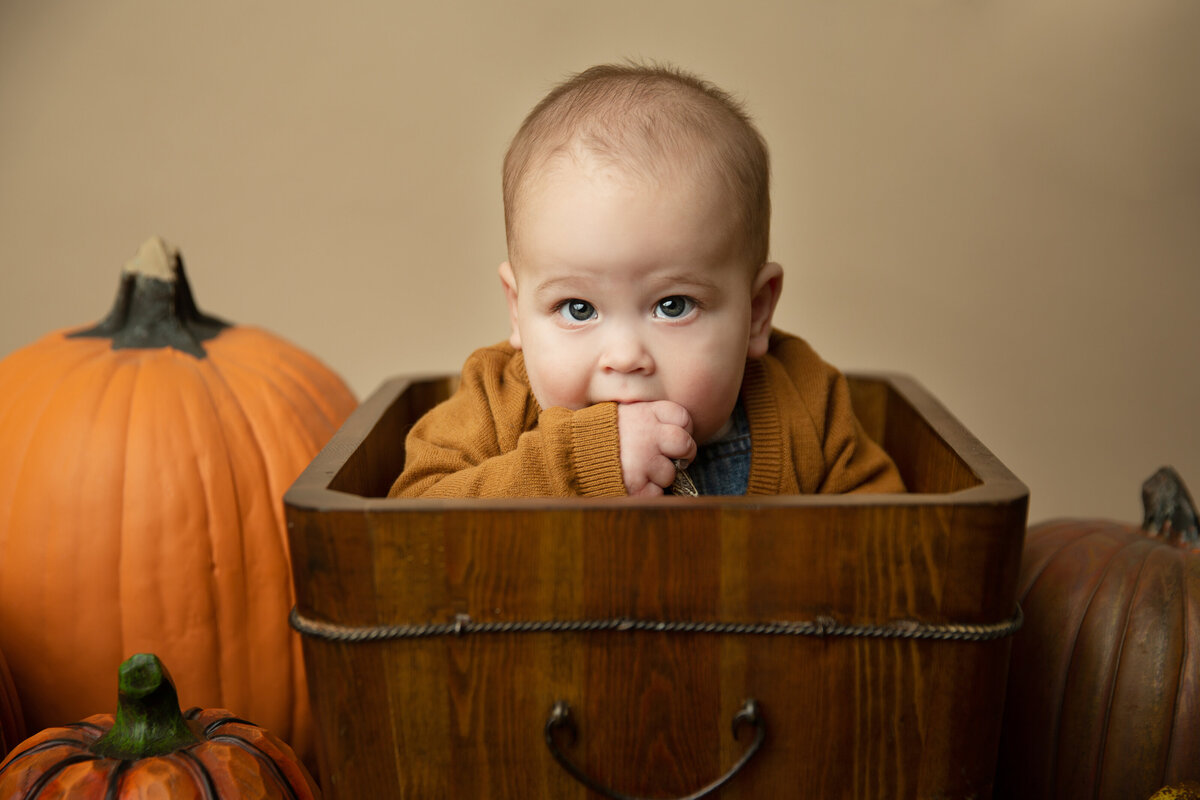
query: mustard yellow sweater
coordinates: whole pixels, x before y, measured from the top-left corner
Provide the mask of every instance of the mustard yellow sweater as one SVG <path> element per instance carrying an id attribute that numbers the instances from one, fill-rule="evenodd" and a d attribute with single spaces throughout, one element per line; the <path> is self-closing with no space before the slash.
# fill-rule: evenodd
<path id="1" fill-rule="evenodd" d="M 559 408 L 541 409 L 531 393 L 522 354 L 505 343 L 478 350 L 467 359 L 456 394 L 424 415 L 406 436 L 406 466 L 389 493 L 393 497 L 457 497 L 620 496 L 626 494 L 621 475 L 616 403 L 607 402 L 576 411 Z M 899 492 L 904 490 L 898 471 L 886 453 L 866 436 L 853 413 L 845 376 L 823 361 L 804 340 L 775 330 L 766 356 L 747 361 L 741 395 L 751 429 L 752 454 L 747 494 L 839 493 L 856 491 Z"/>

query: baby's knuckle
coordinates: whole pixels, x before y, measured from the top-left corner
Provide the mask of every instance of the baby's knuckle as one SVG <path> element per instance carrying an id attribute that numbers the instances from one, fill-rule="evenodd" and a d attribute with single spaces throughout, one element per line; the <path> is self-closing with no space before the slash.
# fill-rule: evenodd
<path id="1" fill-rule="evenodd" d="M 693 442 L 691 435 L 681 427 L 672 427 L 668 429 L 665 441 L 670 448 L 672 453 L 681 454 L 691 449 Z"/>

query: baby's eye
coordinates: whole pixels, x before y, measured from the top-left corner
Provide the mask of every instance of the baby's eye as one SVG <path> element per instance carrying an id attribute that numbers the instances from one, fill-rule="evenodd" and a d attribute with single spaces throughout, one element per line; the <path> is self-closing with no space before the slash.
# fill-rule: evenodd
<path id="1" fill-rule="evenodd" d="M 677 319 L 688 315 L 696 308 L 696 302 L 692 298 L 678 295 L 664 298 L 658 301 L 654 310 L 654 315 L 658 317 Z"/>
<path id="2" fill-rule="evenodd" d="M 569 320 L 579 322 L 586 321 L 595 317 L 596 313 L 594 306 L 590 303 L 584 300 L 576 299 L 570 299 L 563 302 L 558 308 L 558 312 Z"/>

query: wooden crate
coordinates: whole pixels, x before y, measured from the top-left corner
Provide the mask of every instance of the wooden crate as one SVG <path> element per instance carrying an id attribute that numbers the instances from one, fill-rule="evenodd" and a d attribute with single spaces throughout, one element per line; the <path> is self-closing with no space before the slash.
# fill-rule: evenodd
<path id="1" fill-rule="evenodd" d="M 546 736 L 583 775 L 622 794 L 660 798 L 685 796 L 724 775 L 744 756 L 759 727 L 733 722 L 749 698 L 756 701 L 763 734 L 761 747 L 715 796 L 726 798 L 983 798 L 991 795 L 1027 506 L 1027 489 L 926 391 L 905 376 L 851 376 L 855 406 L 867 430 L 894 458 L 912 492 L 905 495 L 621 499 L 389 500 L 383 496 L 403 464 L 403 435 L 421 413 L 453 390 L 453 378 L 392 379 L 362 405 L 290 489 L 285 498 L 301 628 L 317 622 L 304 637 L 323 785 L 329 798 L 597 798 L 553 758 Z M 574 727 L 547 724 L 559 702 L 567 704 Z M 380 633 L 379 625 L 404 638 L 341 640 Z"/>

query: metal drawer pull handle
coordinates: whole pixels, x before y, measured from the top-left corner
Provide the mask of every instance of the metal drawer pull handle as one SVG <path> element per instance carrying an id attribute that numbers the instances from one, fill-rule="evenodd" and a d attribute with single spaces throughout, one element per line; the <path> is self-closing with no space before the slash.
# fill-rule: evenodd
<path id="1" fill-rule="evenodd" d="M 576 737 L 576 728 L 570 714 L 570 709 L 566 701 L 558 700 L 553 706 L 544 727 L 545 740 L 552 755 L 563 768 L 578 781 L 593 791 L 613 800 L 640 800 L 632 796 L 621 793 L 600 785 L 584 773 L 559 750 L 555 742 L 555 734 L 560 729 L 568 730 L 572 744 Z M 696 792 L 673 800 L 698 800 L 710 794 L 729 782 L 756 753 L 764 741 L 766 729 L 755 700 L 749 698 L 732 720 L 733 739 L 738 740 L 739 729 L 745 725 L 753 725 L 755 729 L 754 739 L 739 760 L 721 777 Z"/>

